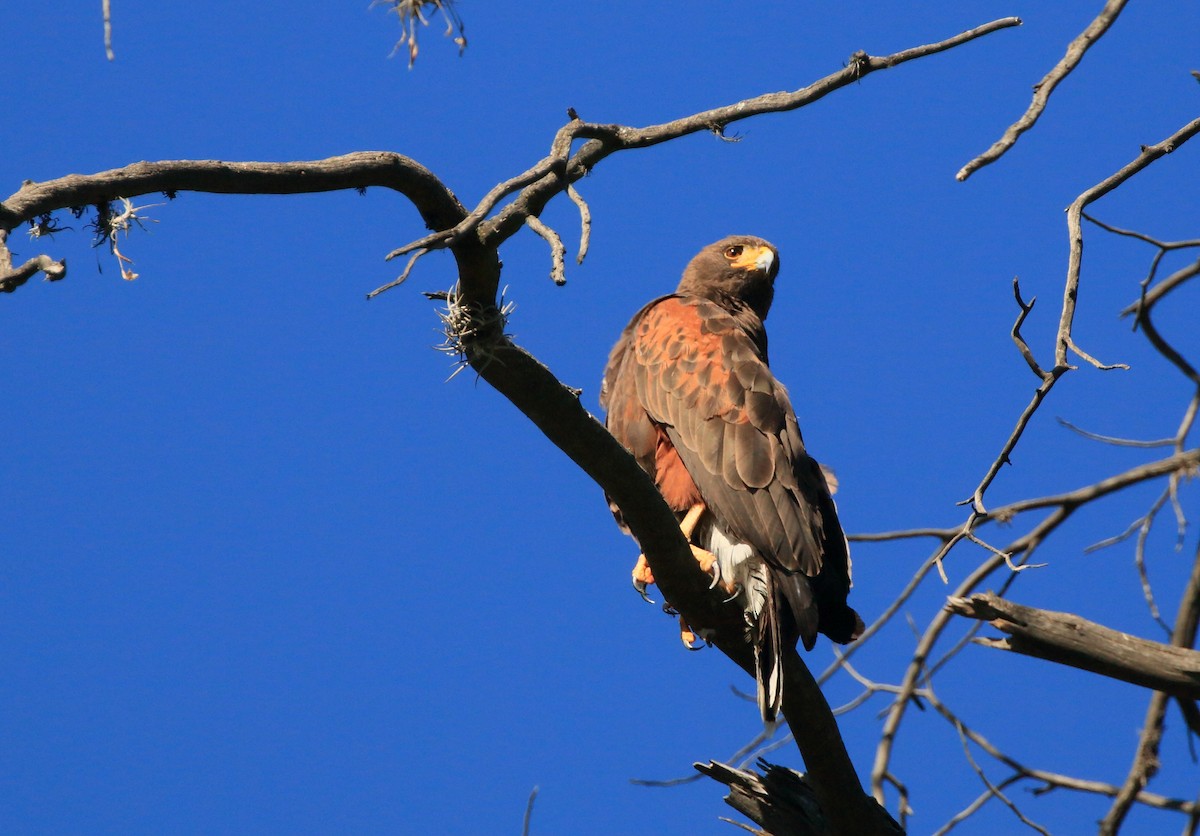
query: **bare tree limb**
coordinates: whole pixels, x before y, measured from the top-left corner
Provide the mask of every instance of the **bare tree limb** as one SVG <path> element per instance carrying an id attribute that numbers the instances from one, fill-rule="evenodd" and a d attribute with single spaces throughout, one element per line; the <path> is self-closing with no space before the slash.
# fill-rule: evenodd
<path id="1" fill-rule="evenodd" d="M 1136 467 L 1096 483 L 1063 494 L 1015 502 L 991 512 L 986 518 L 1003 520 L 1023 511 L 1049 507 L 1054 509 L 1027 533 L 998 551 L 1025 561 L 1044 540 L 1084 504 L 1133 484 L 1179 472 L 1190 472 L 1200 466 L 1200 448 Z M 872 773 L 872 789 L 880 803 L 897 733 L 907 708 L 925 671 L 932 649 L 950 623 L 951 614 L 943 609 L 931 621 L 922 634 L 884 723 Z M 964 598 L 976 591 L 991 575 L 1006 565 L 1004 557 L 993 555 L 978 566 L 960 583 L 952 597 Z M 943 532 L 947 537 L 957 536 L 962 529 L 948 529 Z M 922 567 L 922 571 L 943 552 L 944 546 Z"/>
<path id="2" fill-rule="evenodd" d="M 1145 292 L 1139 300 L 1122 310 L 1122 316 L 1137 314 L 1153 306 L 1173 290 L 1200 273 L 1200 260 L 1181 269 L 1164 280 L 1148 292 Z"/>
<path id="3" fill-rule="evenodd" d="M 1200 652 L 1146 640 L 1108 628 L 1070 613 L 1056 612 L 1019 605 L 987 592 L 966 598 L 950 598 L 946 606 L 954 614 L 986 621 L 1009 637 L 1004 639 L 977 639 L 976 643 L 1066 665 L 1163 692 L 1184 699 L 1200 699 Z"/>
<path id="4" fill-rule="evenodd" d="M 1158 752 L 1161 741 L 1169 691 L 1154 694 L 1150 701 L 1134 761 L 1126 780 L 1100 827 L 1100 834 L 1116 834 L 1138 794 L 1142 791 L 1159 768 Z M 1198 546 L 1190 577 L 1182 596 L 1171 640 L 1173 646 L 1181 649 L 1194 647 L 1200 618 L 1200 546 Z M 1189 696 L 1181 699 L 1195 699 Z"/>
<path id="5" fill-rule="evenodd" d="M 560 236 L 553 228 L 546 224 L 538 217 L 531 215 L 525 219 L 525 223 L 550 245 L 552 265 L 550 274 L 553 282 L 559 286 L 566 285 L 565 270 L 565 246 Z"/>
<path id="6" fill-rule="evenodd" d="M 908 61 L 946 51 L 996 31 L 1021 24 L 1018 18 L 1003 18 L 975 28 L 938 43 L 915 47 L 888 56 L 874 57 L 862 51 L 854 53 L 846 67 L 797 91 L 766 94 L 661 124 L 640 128 L 609 124 L 594 124 L 573 117 L 557 134 L 551 146 L 551 154 L 526 171 L 492 189 L 472 212 L 455 227 L 412 242 L 392 253 L 396 256 L 419 247 L 447 247 L 482 224 L 480 238 L 495 247 L 518 231 L 528 215 L 539 215 L 548 201 L 593 169 L 601 160 L 618 151 L 649 147 L 699 132 L 707 132 L 758 115 L 799 109 L 837 90 L 856 83 L 872 72 L 892 68 Z M 515 199 L 484 224 L 484 220 L 503 198 L 520 191 Z M 589 140 L 572 153 L 574 141 Z"/>
<path id="7" fill-rule="evenodd" d="M 1001 750 L 984 736 L 970 727 L 956 715 L 930 689 L 922 689 L 922 697 L 959 732 L 991 757 L 1011 770 L 1012 774 L 994 786 L 1002 790 L 1019 781 L 1029 780 L 1042 785 L 1032 790 L 1034 795 L 1041 795 L 1059 789 L 1101 795 L 1114 798 L 1119 794 L 1120 788 L 1111 784 L 1056 773 L 1027 766 Z M 1136 802 L 1156 809 L 1194 814 L 1200 807 L 1196 803 L 1143 791 L 1136 794 Z M 935 833 L 944 835 L 975 812 L 994 796 L 989 788 Z"/>
<path id="8" fill-rule="evenodd" d="M 1101 38 L 1116 19 L 1129 0 L 1108 0 L 1101 12 L 1068 46 L 1066 54 L 1046 76 L 1034 86 L 1033 100 L 1025 113 L 1005 131 L 1001 138 L 982 154 L 969 162 L 956 174 L 956 180 L 964 181 L 975 171 L 997 160 L 1012 147 L 1023 133 L 1033 127 L 1046 107 L 1050 97 L 1057 85 L 1077 66 L 1093 43 Z"/>
<path id="9" fill-rule="evenodd" d="M 0 228 L 9 231 L 44 214 L 71 207 L 78 207 L 157 192 L 173 195 L 178 190 L 225 194 L 301 194 L 382 186 L 400 192 L 414 204 L 431 229 L 456 224 L 466 210 L 433 173 L 410 158 L 391 152 L 365 151 L 314 161 L 282 162 L 239 162 L 178 160 L 157 162 L 142 162 L 90 175 L 71 175 L 40 183 L 29 181 L 0 205 Z"/>
<path id="10" fill-rule="evenodd" d="M 532 789 L 528 798 L 526 807 L 523 819 L 522 836 L 529 836 L 533 810 L 536 799 L 540 789 L 536 784 Z"/>
<path id="11" fill-rule="evenodd" d="M 1139 440 L 1122 438 L 1095 433 L 1083 429 L 1060 417 L 1056 421 L 1063 427 L 1085 438 L 1116 446 L 1143 448 L 1150 448 L 1172 446 L 1175 442 L 1175 438 L 1168 438 L 1152 440 Z"/>
<path id="12" fill-rule="evenodd" d="M 1063 297 L 1063 304 L 1057 336 L 1054 367 L 1043 373 L 1043 381 L 1018 419 L 1014 429 L 970 498 L 960 504 L 970 504 L 977 514 L 985 511 L 983 496 L 1011 455 L 1033 416 L 1060 377 L 1073 368 L 1067 360 L 1070 350 L 1100 368 L 1128 368 L 1122 364 L 1106 366 L 1081 350 L 1074 342 L 1072 330 L 1079 288 L 1083 246 L 1081 219 L 1084 208 L 1115 189 L 1156 160 L 1169 153 L 1200 132 L 1200 119 L 1196 119 L 1155 145 L 1143 147 L 1140 154 L 1133 161 L 1077 197 L 1068 208 L 1069 262 Z"/>
<path id="13" fill-rule="evenodd" d="M 589 249 L 591 229 L 591 216 L 590 207 L 572 184 L 566 190 L 569 197 L 575 204 L 580 214 L 581 226 L 580 244 L 578 250 L 576 260 L 577 264 L 583 263 Z"/>

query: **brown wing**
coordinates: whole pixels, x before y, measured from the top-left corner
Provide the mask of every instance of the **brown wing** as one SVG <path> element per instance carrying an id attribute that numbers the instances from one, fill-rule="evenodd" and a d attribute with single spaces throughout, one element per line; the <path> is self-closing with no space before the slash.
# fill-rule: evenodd
<path id="1" fill-rule="evenodd" d="M 704 501 L 724 529 L 753 547 L 776 568 L 821 578 L 818 600 L 827 592 L 844 599 L 849 586 L 845 541 L 818 465 L 805 452 L 799 428 L 785 390 L 775 379 L 765 361 L 761 332 L 755 334 L 714 302 L 694 297 L 668 296 L 650 303 L 630 323 L 610 358 L 604 396 L 609 428 L 653 475 L 659 428 L 665 433 Z"/>

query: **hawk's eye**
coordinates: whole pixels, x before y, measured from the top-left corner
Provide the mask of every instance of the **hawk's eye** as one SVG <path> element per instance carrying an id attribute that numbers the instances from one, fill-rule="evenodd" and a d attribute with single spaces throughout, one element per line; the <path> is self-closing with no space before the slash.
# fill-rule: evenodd
<path id="1" fill-rule="evenodd" d="M 735 259 L 742 255 L 743 251 L 743 247 L 740 245 L 733 245 L 735 246 L 730 246 L 725 249 L 724 254 L 728 259 Z"/>

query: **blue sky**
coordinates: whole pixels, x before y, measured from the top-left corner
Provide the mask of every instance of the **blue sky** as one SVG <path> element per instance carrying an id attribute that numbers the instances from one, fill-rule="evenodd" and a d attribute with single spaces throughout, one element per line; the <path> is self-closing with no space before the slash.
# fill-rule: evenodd
<path id="1" fill-rule="evenodd" d="M 694 760 L 724 759 L 758 731 L 757 710 L 728 691 L 753 685 L 718 652 L 684 653 L 671 622 L 628 587 L 637 548 L 614 527 L 599 490 L 497 394 L 430 348 L 441 341 L 434 306 L 419 293 L 454 281 L 448 256 L 427 257 L 406 285 L 368 303 L 363 294 L 397 275 L 381 256 L 424 232 L 416 212 L 395 194 L 371 192 L 289 197 L 182 196 L 146 212 L 156 222 L 121 245 L 141 277 L 129 283 L 78 222 L 48 244 L 11 236 L 18 258 L 46 249 L 71 265 L 63 283 L 33 282 L 0 300 L 0 386 L 11 427 L 1 451 L 0 614 L 5 671 L 0 688 L 0 821 L 7 832 L 518 833 L 529 789 L 540 786 L 533 833 L 731 833 L 716 784 L 649 790 L 627 779 L 685 776 Z M 1042 121 L 999 163 L 958 184 L 952 174 L 997 138 L 1099 4 L 943 2 L 922 5 L 665 3 L 460 4 L 471 45 L 460 59 L 437 23 L 423 31 L 416 68 L 388 55 L 399 33 L 395 20 L 366 4 L 113 2 L 115 63 L 104 61 L 99 3 L 8 8 L 0 69 L 10 81 L 1 172 L 8 186 L 161 158 L 293 160 L 375 149 L 401 151 L 434 170 L 467 205 L 544 155 L 569 106 L 591 121 L 646 125 L 772 90 L 795 89 L 835 70 L 857 49 L 883 55 L 1013 14 L 1026 25 L 869 78 L 808 108 L 736 125 L 737 144 L 702 136 L 609 158 L 579 185 L 595 216 L 590 257 L 554 288 L 544 241 L 525 232 L 503 247 L 511 332 L 594 409 L 609 346 L 642 302 L 670 290 L 693 252 L 727 233 L 761 234 L 780 247 L 782 268 L 769 326 L 775 372 L 789 385 L 811 450 L 839 473 L 842 521 L 851 533 L 953 524 L 1037 384 L 1011 344 L 1013 275 L 1039 302 L 1024 331 L 1044 365 L 1051 355 L 1068 249 L 1062 209 L 1078 194 L 1196 116 L 1200 92 L 1189 73 L 1200 16 L 1194 4 L 1132 5 L 1055 95 Z M 1059 428 L 1055 415 L 1099 433 L 1156 438 L 1174 433 L 1190 390 L 1116 313 L 1135 298 L 1153 250 L 1088 229 L 1076 339 L 1100 359 L 1131 363 L 1131 373 L 1079 370 L 1062 381 L 988 498 L 991 504 L 1074 488 L 1160 454 L 1098 445 Z M 1121 783 L 1149 695 L 1133 687 L 974 647 L 943 673 L 938 693 L 972 725 L 1029 765 Z M 1010 596 L 1158 639 L 1141 599 L 1129 544 L 1086 556 L 1081 548 L 1124 529 L 1157 495 L 1143 487 L 1081 514 L 1048 543 Z M 930 713 L 909 712 L 894 763 L 913 793 L 912 833 L 931 832 L 983 790 L 949 726 Z M 1092 208 L 1101 219 L 1166 239 L 1195 237 L 1200 147 L 1186 146 Z M 856 547 L 854 605 L 870 622 L 933 548 L 925 541 Z M 1102 799 L 1015 791 L 1030 816 L 1057 833 L 1087 832 L 1107 807 Z M 1193 533 L 1180 553 L 1168 519 L 1152 539 L 1150 570 L 1168 616 L 1196 545 Z M 901 620 L 856 658 L 864 675 L 895 681 L 914 641 Z M 1172 712 L 1158 792 L 1194 796 L 1195 768 Z M 880 696 L 842 721 L 847 744 L 865 777 L 886 703 Z M 1195 286 L 1156 320 L 1195 359 Z M 1015 833 L 1017 821 L 995 801 L 964 832 Z M 923 628 L 949 590 L 934 581 L 905 610 Z M 579 219 L 561 198 L 543 216 L 572 242 Z M 956 583 L 984 556 L 962 549 L 946 567 Z M 1140 832 L 1181 823 L 1139 811 Z M 841 678 L 826 687 L 834 704 L 858 692 Z M 825 642 L 809 658 L 818 670 L 833 658 Z M 771 757 L 799 766 L 794 749 Z"/>

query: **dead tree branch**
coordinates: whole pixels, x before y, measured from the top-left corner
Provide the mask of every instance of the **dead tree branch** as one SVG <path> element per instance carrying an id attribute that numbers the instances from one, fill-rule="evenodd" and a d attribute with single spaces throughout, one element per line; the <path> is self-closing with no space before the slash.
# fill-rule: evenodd
<path id="1" fill-rule="evenodd" d="M 1028 532 L 998 551 L 1024 562 L 1050 534 L 1060 526 L 1082 505 L 1136 483 L 1177 473 L 1191 472 L 1200 466 L 1200 447 L 1170 457 L 1136 467 L 1111 477 L 1066 493 L 1016 502 L 1000 508 L 980 518 L 1007 520 L 1024 511 L 1050 507 L 1052 511 Z M 904 715 L 922 678 L 934 646 L 950 624 L 951 614 L 943 609 L 931 621 L 922 634 L 885 721 L 872 774 L 872 787 L 877 800 L 882 804 L 884 784 L 890 772 L 891 753 Z M 1006 560 L 998 555 L 993 555 L 976 567 L 959 585 L 952 597 L 965 598 L 972 594 L 996 572 L 1006 566 Z M 944 545 L 921 567 L 923 571 L 944 552 Z M 960 529 L 945 529 L 940 533 L 948 539 L 959 535 Z M 898 532 L 893 536 L 904 536 L 908 532 Z M 894 613 L 897 608 L 890 606 L 888 613 Z"/>
<path id="2" fill-rule="evenodd" d="M 1126 780 L 1100 827 L 1100 834 L 1116 834 L 1133 803 L 1159 768 L 1159 750 L 1167 706 L 1167 693 L 1179 699 L 1187 714 L 1187 701 L 1194 698 L 1163 690 L 1151 697 L 1134 761 Z M 1198 546 L 1190 577 L 1182 596 L 1171 639 L 1171 645 L 1183 652 L 1184 648 L 1193 648 L 1196 642 L 1197 628 L 1200 623 L 1200 546 Z"/>
<path id="3" fill-rule="evenodd" d="M 976 638 L 976 643 L 1074 667 L 1187 699 L 1200 699 L 1200 652 L 1147 640 L 1111 629 L 1073 614 L 1032 608 L 1011 602 L 989 593 L 981 593 L 965 598 L 950 598 L 946 606 L 954 614 L 985 621 L 1009 637 L 1002 639 Z"/>
<path id="4" fill-rule="evenodd" d="M 957 47 L 990 33 L 1021 24 L 1018 18 L 1003 18 L 937 43 L 920 46 L 878 58 L 861 51 L 854 53 L 846 67 L 797 91 L 766 94 L 657 125 L 637 128 L 613 124 L 588 123 L 576 117 L 559 130 L 551 145 L 551 153 L 531 168 L 493 188 L 469 215 L 454 227 L 411 242 L 391 253 L 391 258 L 422 247 L 439 248 L 450 246 L 479 227 L 479 239 L 493 247 L 515 234 L 525 222 L 525 217 L 539 215 L 550 200 L 592 170 L 600 161 L 619 151 L 650 147 L 696 133 L 705 132 L 762 114 L 791 111 L 809 105 L 837 90 L 856 83 L 869 74 Z M 484 222 L 502 199 L 519 192 L 512 202 Z M 571 149 L 576 140 L 588 140 L 573 153 Z"/>
<path id="5" fill-rule="evenodd" d="M 1029 108 L 1018 120 L 1008 127 L 1000 139 L 981 155 L 967 163 L 956 175 L 957 180 L 964 181 L 975 171 L 997 160 L 1014 145 L 1022 134 L 1034 126 L 1047 106 L 1050 97 L 1056 87 L 1080 62 L 1090 47 L 1102 37 L 1118 16 L 1129 0 L 1109 0 L 1096 18 L 1069 44 L 1065 55 L 1040 82 L 1034 85 L 1034 96 Z"/>
<path id="6" fill-rule="evenodd" d="M 693 764 L 697 771 L 729 787 L 730 792 L 725 798 L 726 803 L 761 826 L 768 834 L 795 834 L 799 836 L 828 836 L 837 832 L 830 827 L 805 776 L 795 771 L 760 759 L 758 763 L 759 772 L 740 769 L 714 761 Z"/>
<path id="7" fill-rule="evenodd" d="M 977 514 L 985 511 L 983 496 L 1005 464 L 1009 463 L 1011 455 L 1033 416 L 1061 376 L 1073 368 L 1068 361 L 1071 351 L 1102 369 L 1128 368 L 1122 364 L 1105 366 L 1080 349 L 1073 340 L 1072 331 L 1079 289 L 1083 249 L 1081 220 L 1083 211 L 1087 206 L 1120 186 L 1155 161 L 1173 151 L 1200 131 L 1200 119 L 1195 119 L 1156 145 L 1145 146 L 1134 160 L 1078 196 L 1067 209 L 1069 245 L 1068 269 L 1063 294 L 1063 303 L 1057 335 L 1054 367 L 1042 373 L 1043 381 L 1019 417 L 1014 429 L 970 498 L 963 501 L 970 504 Z"/>
<path id="8" fill-rule="evenodd" d="M 931 689 L 922 689 L 921 696 L 964 737 L 996 761 L 1010 770 L 1011 774 L 993 786 L 1002 790 L 1020 781 L 1032 781 L 1038 785 L 1031 790 L 1034 795 L 1042 795 L 1058 789 L 1106 796 L 1115 799 L 1121 789 L 1113 784 L 1070 776 L 1031 767 L 1001 750 L 983 735 L 969 726 L 945 705 Z M 1157 809 L 1194 814 L 1199 807 L 1195 803 L 1143 791 L 1136 795 L 1137 803 Z M 990 786 L 980 795 L 935 833 L 944 835 L 971 816 L 995 795 Z"/>

